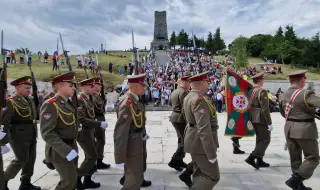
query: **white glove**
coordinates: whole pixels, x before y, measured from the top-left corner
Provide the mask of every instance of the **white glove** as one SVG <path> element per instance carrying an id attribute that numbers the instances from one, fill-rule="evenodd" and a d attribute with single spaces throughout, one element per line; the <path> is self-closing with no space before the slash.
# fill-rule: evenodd
<path id="1" fill-rule="evenodd" d="M 320 108 L 316 108 L 316 112 L 319 113 L 320 112 Z"/>
<path id="2" fill-rule="evenodd" d="M 122 164 L 116 164 L 116 168 L 123 169 L 124 167 L 124 163 L 120 163 Z"/>
<path id="3" fill-rule="evenodd" d="M 9 152 L 10 150 L 10 148 L 8 146 L 4 145 L 5 146 L 1 146 L 1 154 L 5 154 Z"/>
<path id="4" fill-rule="evenodd" d="M 101 126 L 100 127 L 104 129 L 106 129 L 108 127 L 108 123 L 106 121 L 102 121 L 104 122 L 101 122 Z"/>
<path id="5" fill-rule="evenodd" d="M 4 126 L 4 125 L 0 125 L 0 130 L 2 133 Z"/>
<path id="6" fill-rule="evenodd" d="M 273 129 L 272 123 L 271 125 L 268 125 L 268 130 L 271 132 Z"/>
<path id="7" fill-rule="evenodd" d="M 0 140 L 2 140 L 6 135 L 6 133 L 2 132 L 1 130 L 0 133 Z"/>
<path id="8" fill-rule="evenodd" d="M 40 120 L 36 120 L 36 124 L 40 124 Z"/>
<path id="9" fill-rule="evenodd" d="M 213 159 L 208 161 L 211 163 L 212 163 L 212 164 L 216 162 L 217 158 Z"/>
<path id="10" fill-rule="evenodd" d="M 66 157 L 66 158 L 68 161 L 72 161 L 74 159 L 78 156 L 78 153 L 73 149 Z"/>
<path id="11" fill-rule="evenodd" d="M 150 137 L 149 135 L 145 135 L 143 138 L 143 140 L 147 141 Z"/>

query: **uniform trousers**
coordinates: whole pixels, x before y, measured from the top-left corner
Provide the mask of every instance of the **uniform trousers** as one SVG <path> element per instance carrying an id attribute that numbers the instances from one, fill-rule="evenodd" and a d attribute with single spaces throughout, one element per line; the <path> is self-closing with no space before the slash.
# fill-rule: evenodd
<path id="1" fill-rule="evenodd" d="M 95 146 L 97 151 L 98 158 L 96 159 L 100 160 L 103 160 L 104 156 L 105 137 L 105 129 L 101 128 L 102 127 L 98 127 L 94 129 L 95 142 Z M 96 117 L 98 121 L 105 121 L 105 117 L 103 116 L 98 116 Z"/>
<path id="2" fill-rule="evenodd" d="M 176 151 L 173 155 L 173 159 L 177 160 L 181 160 L 185 158 L 184 145 L 184 141 L 183 143 L 184 137 L 184 132 L 186 127 L 186 123 L 178 123 L 172 122 L 172 124 L 176 131 L 178 139 L 178 147 Z"/>
<path id="3" fill-rule="evenodd" d="M 30 181 L 32 176 L 34 172 L 34 166 L 36 158 L 36 150 L 37 142 L 34 138 L 34 140 L 26 141 L 19 141 L 10 139 L 9 142 L 12 149 L 15 155 L 15 159 L 11 162 L 7 168 L 4 173 L 4 181 L 8 181 L 16 177 L 20 170 L 22 170 L 21 173 L 21 181 Z"/>
<path id="4" fill-rule="evenodd" d="M 251 154 L 251 155 L 259 158 L 263 158 L 265 154 L 265 152 L 270 143 L 271 139 L 270 135 L 271 135 L 270 131 L 268 129 L 267 125 L 259 124 L 254 123 L 253 126 L 256 132 L 256 144 L 255 148 Z"/>
<path id="5" fill-rule="evenodd" d="M 59 159 L 52 160 L 52 164 L 53 164 L 60 177 L 60 180 L 55 189 L 56 190 L 70 190 L 75 189 L 77 180 L 77 171 L 78 161 L 78 157 L 71 161 L 68 161 L 67 159 L 57 156 L 58 154 L 57 152 L 53 153 L 56 155 L 55 158 L 59 157 Z M 69 145 L 78 152 L 77 144 L 75 143 Z"/>
<path id="6" fill-rule="evenodd" d="M 319 164 L 319 147 L 318 143 L 316 139 L 298 139 L 294 138 L 286 137 L 287 144 L 290 157 L 291 167 L 293 173 L 297 173 L 300 176 L 306 179 L 308 179 L 312 176 L 314 171 L 317 167 Z M 302 152 L 304 155 L 304 159 L 302 162 Z"/>
<path id="7" fill-rule="evenodd" d="M 190 186 L 190 190 L 201 190 L 199 189 L 211 190 L 217 184 L 220 179 L 220 173 L 218 164 L 218 160 L 214 163 L 209 162 L 208 157 L 204 154 L 191 154 L 194 169 L 193 178 L 193 183 L 191 187 Z"/>
<path id="8" fill-rule="evenodd" d="M 85 155 L 85 159 L 84 160 L 81 164 L 78 171 L 78 176 L 85 176 L 90 175 L 94 168 L 97 160 L 97 152 L 94 143 L 94 133 L 93 129 L 84 128 L 78 133 L 78 137 L 77 140 L 79 144 L 83 150 Z"/>

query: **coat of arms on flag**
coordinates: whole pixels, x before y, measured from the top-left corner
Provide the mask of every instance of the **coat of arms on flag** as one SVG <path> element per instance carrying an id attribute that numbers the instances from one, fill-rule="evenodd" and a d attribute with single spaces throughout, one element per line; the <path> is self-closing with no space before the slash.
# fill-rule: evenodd
<path id="1" fill-rule="evenodd" d="M 225 136 L 247 137 L 255 135 L 255 131 L 252 124 L 250 120 L 249 103 L 248 93 L 252 86 L 250 83 L 239 76 L 235 73 L 228 69 L 227 69 L 225 89 L 226 95 L 227 122 L 227 124 L 225 132 Z"/>

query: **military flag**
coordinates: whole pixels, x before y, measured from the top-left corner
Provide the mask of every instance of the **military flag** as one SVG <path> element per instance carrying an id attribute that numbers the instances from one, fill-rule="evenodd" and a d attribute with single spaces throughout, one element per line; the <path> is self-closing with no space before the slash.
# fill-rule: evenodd
<path id="1" fill-rule="evenodd" d="M 225 89 L 226 97 L 225 102 L 226 100 L 227 118 L 227 124 L 225 132 L 225 136 L 248 137 L 255 135 L 255 131 L 252 124 L 250 120 L 250 116 L 249 107 L 250 105 L 248 97 L 249 90 L 252 88 L 252 85 L 241 77 L 229 69 L 227 69 Z"/>

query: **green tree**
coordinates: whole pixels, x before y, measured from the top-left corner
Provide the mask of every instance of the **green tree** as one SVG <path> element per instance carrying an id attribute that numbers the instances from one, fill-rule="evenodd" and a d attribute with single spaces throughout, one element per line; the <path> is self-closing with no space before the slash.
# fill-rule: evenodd
<path id="1" fill-rule="evenodd" d="M 175 51 L 175 47 L 177 44 L 176 45 L 177 41 L 176 37 L 177 39 L 175 32 L 176 31 L 173 31 L 170 38 L 170 46 L 174 48 Z"/>
<path id="2" fill-rule="evenodd" d="M 216 32 L 214 34 L 212 47 L 213 49 L 213 55 L 220 51 L 220 50 L 224 50 L 226 47 L 225 43 L 223 39 L 221 37 L 220 27 L 219 26 L 216 30 Z"/>
<path id="3" fill-rule="evenodd" d="M 282 63 L 285 63 L 285 60 L 287 60 L 287 62 L 291 64 L 292 68 L 294 65 L 294 59 L 298 57 L 301 52 L 301 51 L 294 46 L 289 40 L 284 40 L 280 45 L 278 49 L 279 55 L 282 61 Z"/>
<path id="4" fill-rule="evenodd" d="M 249 64 L 248 59 L 249 58 L 247 48 L 248 39 L 246 37 L 240 36 L 241 37 L 237 37 L 232 43 L 231 48 L 231 55 L 233 56 L 235 64 L 236 69 L 240 69 L 241 67 L 245 67 Z"/>
<path id="5" fill-rule="evenodd" d="M 285 34 L 284 36 L 285 40 L 290 41 L 288 42 L 292 42 L 290 43 L 295 46 L 297 42 L 297 37 L 293 28 L 293 26 L 291 26 L 287 25 L 286 28 Z"/>
<path id="6" fill-rule="evenodd" d="M 211 52 L 213 56 L 213 36 L 211 32 L 209 32 L 207 39 L 206 46 L 206 50 L 207 52 Z"/>
<path id="7" fill-rule="evenodd" d="M 274 37 L 276 41 L 283 41 L 284 37 L 282 27 L 280 26 L 276 32 L 275 36 Z"/>
<path id="8" fill-rule="evenodd" d="M 248 40 L 247 49 L 251 56 L 256 57 L 262 57 L 261 53 L 263 52 L 267 44 L 273 40 L 273 37 L 270 35 L 258 34 L 253 36 Z"/>

